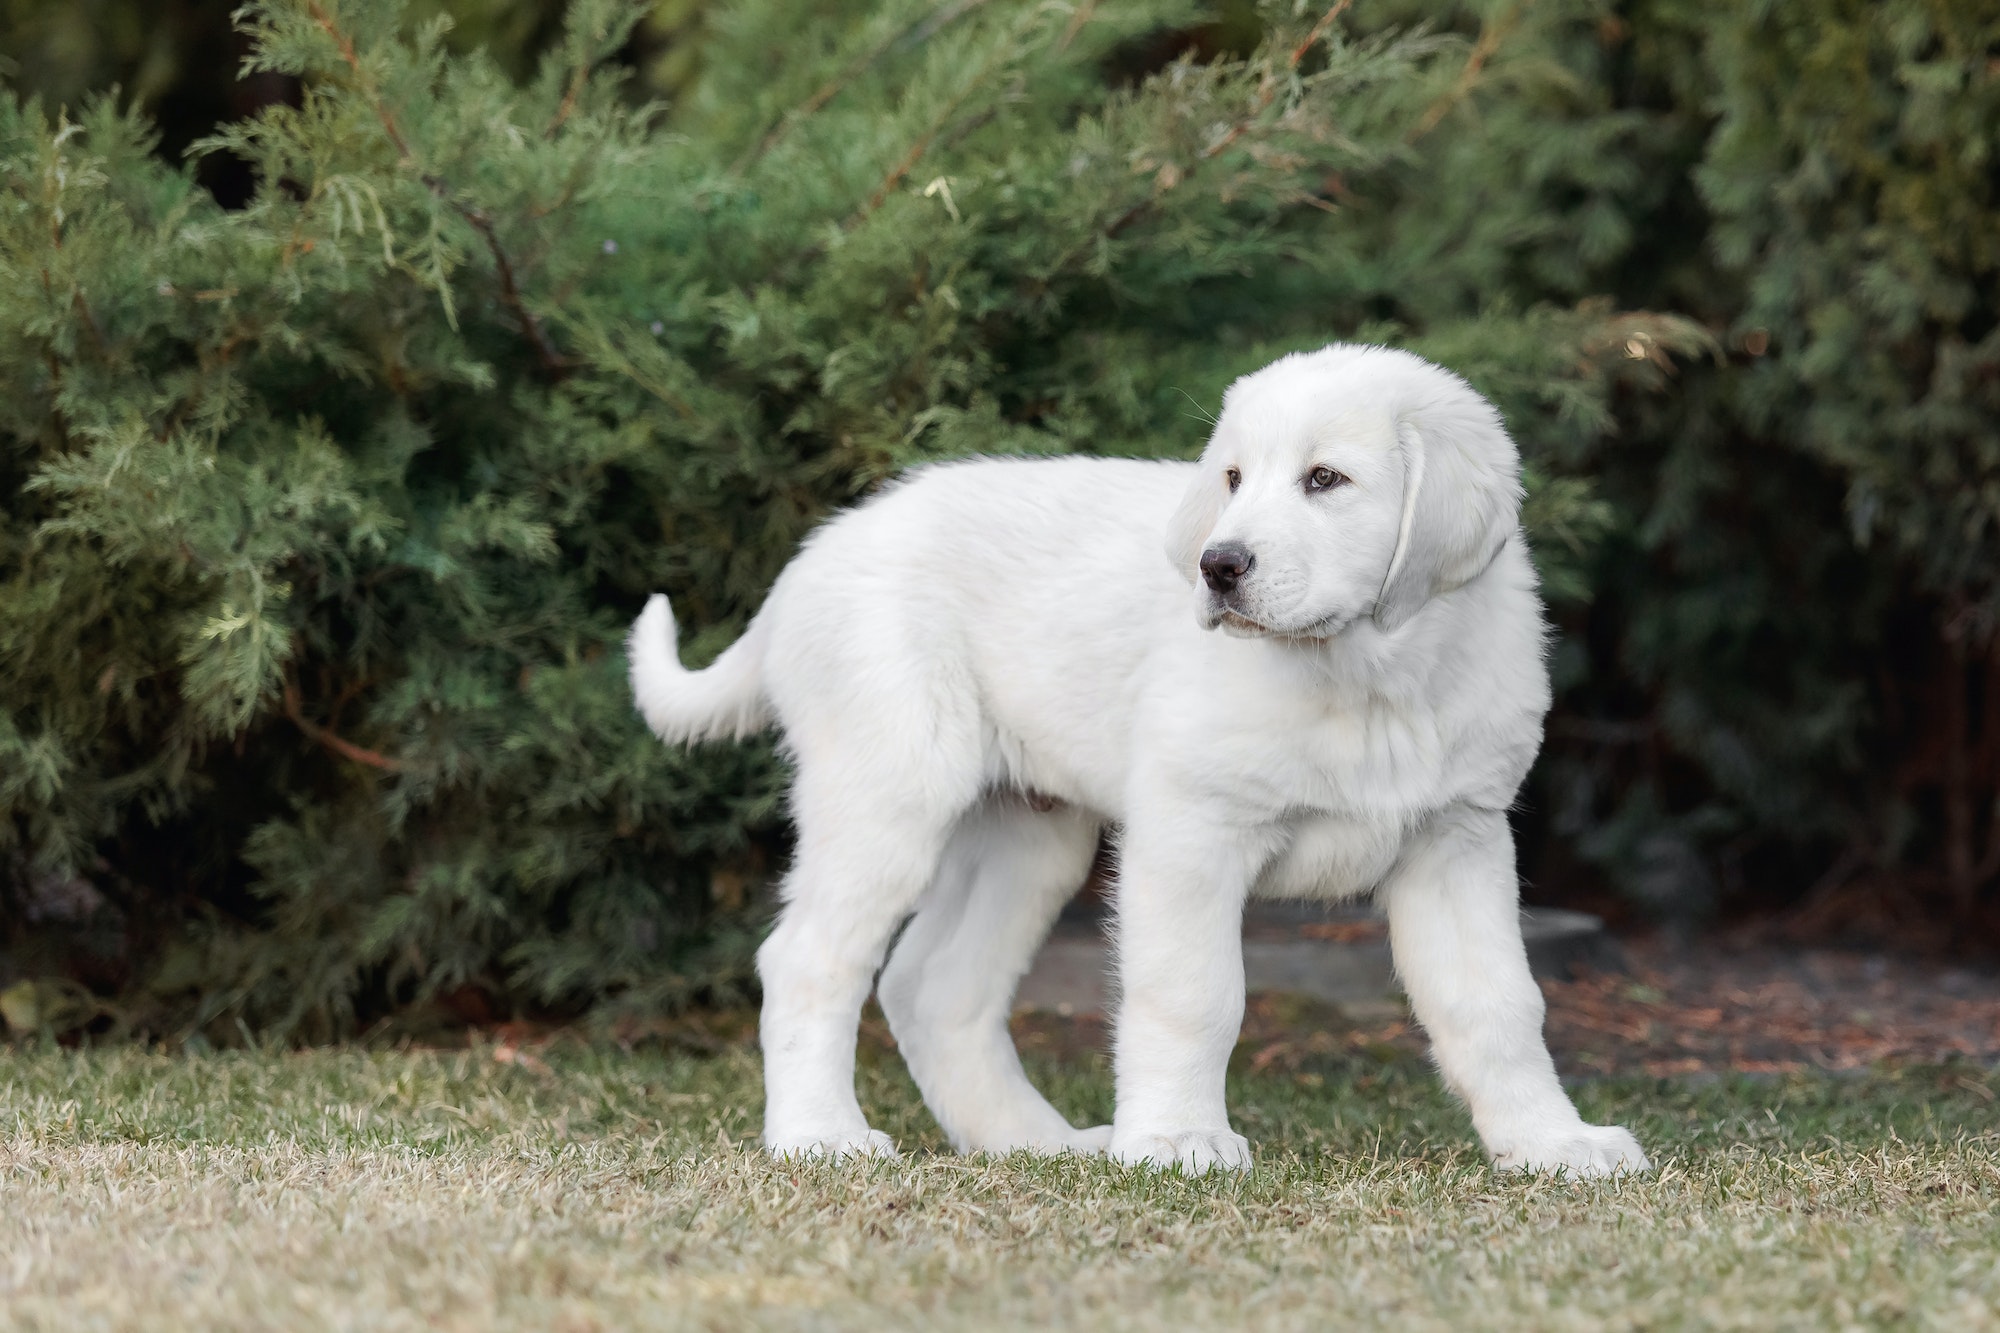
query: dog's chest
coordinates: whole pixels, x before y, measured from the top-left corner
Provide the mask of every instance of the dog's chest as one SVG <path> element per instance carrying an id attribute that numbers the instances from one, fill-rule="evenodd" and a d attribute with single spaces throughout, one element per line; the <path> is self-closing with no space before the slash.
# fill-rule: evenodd
<path id="1" fill-rule="evenodd" d="M 1329 711 L 1296 732 L 1285 749 L 1285 762 L 1272 775 L 1292 796 L 1274 822 L 1279 848 L 1257 882 L 1256 892 L 1279 896 L 1344 896 L 1372 890 L 1394 867 L 1409 832 L 1432 813 L 1462 796 L 1466 749 L 1429 714 L 1360 708 Z"/>
<path id="2" fill-rule="evenodd" d="M 1412 814 L 1436 808 L 1446 797 L 1464 747 L 1432 710 L 1397 708 L 1379 703 L 1348 707 L 1332 706 L 1302 719 L 1287 740 L 1284 784 L 1294 793 L 1291 805 L 1352 822 L 1401 824 Z"/>
<path id="3" fill-rule="evenodd" d="M 1406 832 L 1400 822 L 1376 818 L 1321 814 L 1296 816 L 1284 823 L 1282 846 L 1258 877 L 1252 892 L 1260 896 L 1340 898 L 1369 892 L 1387 876 L 1399 857 Z"/>

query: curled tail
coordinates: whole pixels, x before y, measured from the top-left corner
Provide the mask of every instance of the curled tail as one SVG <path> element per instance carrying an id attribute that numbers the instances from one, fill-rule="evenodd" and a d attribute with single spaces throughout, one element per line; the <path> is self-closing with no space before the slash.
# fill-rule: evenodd
<path id="1" fill-rule="evenodd" d="M 707 669 L 690 672 L 680 662 L 675 622 L 667 596 L 654 594 L 635 623 L 628 639 L 629 678 L 637 707 L 655 734 L 671 743 L 750 736 L 766 727 L 771 720 L 761 681 L 767 631 L 761 617 Z"/>

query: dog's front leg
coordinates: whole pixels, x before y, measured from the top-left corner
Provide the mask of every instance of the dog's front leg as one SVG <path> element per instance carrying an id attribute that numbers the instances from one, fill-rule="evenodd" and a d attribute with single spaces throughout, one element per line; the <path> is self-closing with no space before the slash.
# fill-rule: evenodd
<path id="1" fill-rule="evenodd" d="M 1544 1000 L 1531 974 L 1520 930 L 1512 838 L 1502 813 L 1463 807 L 1440 816 L 1421 834 L 1384 888 L 1395 965 L 1416 1016 L 1430 1037 L 1436 1062 L 1447 1085 L 1464 1099 L 1484 1145 L 1498 1168 L 1528 1170 L 1564 1169 L 1575 1175 L 1601 1175 L 1649 1167 L 1633 1136 L 1620 1127 L 1587 1125 L 1562 1089 L 1543 1037 Z"/>
<path id="2" fill-rule="evenodd" d="M 1129 821 L 1121 844 L 1117 902 L 1117 952 L 1121 997 L 1115 1043 L 1116 1104 L 1110 1154 L 1122 1161 L 1203 1172 L 1220 1167 L 1242 1170 L 1251 1163 L 1248 1142 L 1230 1128 L 1224 1098 L 1225 1069 L 1241 1026 L 1245 995 L 1241 934 L 1242 908 L 1249 884 L 1268 851 L 1239 831 L 1204 827 L 1197 814 L 1181 809 L 1182 818 Z"/>

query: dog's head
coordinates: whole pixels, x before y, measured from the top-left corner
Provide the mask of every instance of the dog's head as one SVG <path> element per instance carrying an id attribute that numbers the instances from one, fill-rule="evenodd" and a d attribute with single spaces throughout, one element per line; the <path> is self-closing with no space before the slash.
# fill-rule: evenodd
<path id="1" fill-rule="evenodd" d="M 1194 480 L 1169 526 L 1167 554 L 1196 590 L 1200 623 L 1236 634 L 1326 638 L 1365 616 L 1393 631 L 1433 597 L 1465 584 L 1488 567 L 1517 525 L 1520 499 L 1517 452 L 1494 408 L 1460 378 L 1411 354 L 1393 349 L 1339 344 L 1286 357 L 1232 384 Z"/>

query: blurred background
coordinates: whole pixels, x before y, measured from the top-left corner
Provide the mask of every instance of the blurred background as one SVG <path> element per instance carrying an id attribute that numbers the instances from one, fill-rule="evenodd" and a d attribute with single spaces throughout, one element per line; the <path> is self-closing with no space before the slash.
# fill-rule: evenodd
<path id="1" fill-rule="evenodd" d="M 0 988 L 32 983 L 36 1024 L 83 1031 L 328 1036 L 374 1023 L 660 1010 L 737 993 L 785 849 L 780 762 L 767 745 L 671 756 L 649 742 L 623 702 L 617 635 L 651 587 L 672 591 L 703 655 L 731 639 L 810 524 L 908 464 L 963 452 L 1195 453 L 1227 380 L 1287 350 L 1345 337 L 1405 344 L 1462 372 L 1504 408 L 1529 466 L 1529 523 L 1552 607 L 1557 708 L 1516 820 L 1526 901 L 1591 908 L 1620 923 L 1990 955 L 2000 939 L 2000 13 L 1979 0 L 1556 0 L 1429 5 L 885 3 L 491 0 L 232 6 L 195 0 L 0 0 L 0 70 L 14 97 L 0 130 L 0 496 Z"/>

